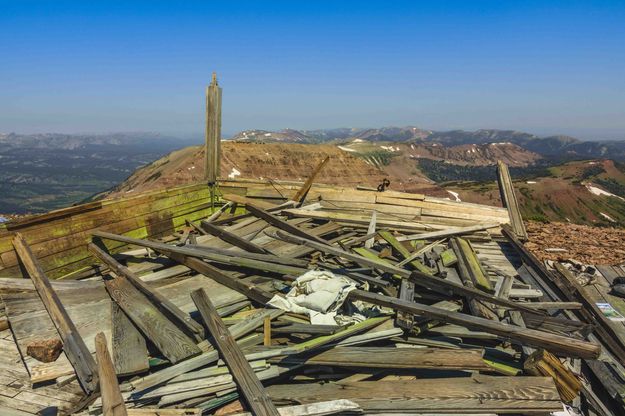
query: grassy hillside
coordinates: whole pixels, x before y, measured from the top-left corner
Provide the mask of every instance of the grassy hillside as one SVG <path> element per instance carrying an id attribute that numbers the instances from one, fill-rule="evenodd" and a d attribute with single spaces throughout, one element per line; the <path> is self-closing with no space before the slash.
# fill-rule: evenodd
<path id="1" fill-rule="evenodd" d="M 625 167 L 610 160 L 592 160 L 571 162 L 549 168 L 545 174 L 528 175 L 524 178 L 512 172 L 523 216 L 527 219 L 541 221 L 559 221 L 593 225 L 625 227 Z M 454 181 L 443 184 L 446 189 L 459 193 L 461 199 L 472 202 L 501 205 L 498 188 L 495 181 Z"/>

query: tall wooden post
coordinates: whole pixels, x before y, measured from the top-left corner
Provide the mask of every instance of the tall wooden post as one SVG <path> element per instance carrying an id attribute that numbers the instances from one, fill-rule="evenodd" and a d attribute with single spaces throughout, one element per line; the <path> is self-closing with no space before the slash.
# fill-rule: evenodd
<path id="1" fill-rule="evenodd" d="M 205 132 L 206 146 L 206 165 L 205 178 L 210 189 L 211 197 L 211 206 L 214 207 L 216 186 L 220 170 L 221 146 L 221 108 L 222 90 L 218 85 L 216 73 L 213 72 L 211 84 L 206 89 L 206 128 Z"/>

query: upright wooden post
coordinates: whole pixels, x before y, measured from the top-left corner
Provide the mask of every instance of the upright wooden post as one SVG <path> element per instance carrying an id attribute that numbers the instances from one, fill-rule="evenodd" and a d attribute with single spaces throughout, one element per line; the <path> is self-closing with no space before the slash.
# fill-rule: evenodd
<path id="1" fill-rule="evenodd" d="M 221 106 L 222 90 L 218 85 L 216 73 L 213 73 L 211 83 L 206 89 L 206 127 L 205 131 L 206 149 L 206 163 L 205 178 L 210 189 L 211 197 L 211 206 L 214 207 L 215 197 L 215 190 L 220 170 L 221 146 Z"/>

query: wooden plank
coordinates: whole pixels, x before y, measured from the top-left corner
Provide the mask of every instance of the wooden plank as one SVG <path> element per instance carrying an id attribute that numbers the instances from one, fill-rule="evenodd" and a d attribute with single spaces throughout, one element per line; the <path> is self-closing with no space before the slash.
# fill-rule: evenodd
<path id="1" fill-rule="evenodd" d="M 143 336 L 116 303 L 112 301 L 111 306 L 112 354 L 116 374 L 120 376 L 132 375 L 144 372 L 148 370 L 149 366 L 146 342 Z"/>
<path id="2" fill-rule="evenodd" d="M 269 254 L 269 251 L 233 233 L 227 231 L 206 221 L 201 221 L 200 225 L 204 231 L 220 239 L 244 250 L 254 253 L 265 254 Z"/>
<path id="3" fill-rule="evenodd" d="M 311 211 L 303 209 L 294 209 L 293 208 L 282 211 L 290 217 L 303 218 L 309 218 L 323 220 L 333 220 L 353 224 L 358 224 L 364 226 L 368 226 L 370 222 L 370 217 L 363 215 L 358 215 L 327 211 Z M 383 227 L 393 229 L 413 231 L 417 231 L 429 229 L 430 226 L 420 221 L 400 221 L 377 218 L 376 223 L 378 227 Z"/>
<path id="4" fill-rule="evenodd" d="M 326 243 L 326 241 L 305 231 L 262 209 L 251 204 L 246 204 L 246 209 L 254 216 L 265 221 L 275 227 L 288 233 L 322 243 Z"/>
<path id="5" fill-rule="evenodd" d="M 475 287 L 485 291 L 492 292 L 493 290 L 490 280 L 487 277 L 474 250 L 466 239 L 455 237 L 452 242 L 456 242 L 453 246 L 459 261 L 464 264 L 464 268 L 459 268 L 459 270 L 464 270 L 468 272 L 468 276 L 465 276 L 472 282 Z"/>
<path id="6" fill-rule="evenodd" d="M 107 346 L 106 338 L 104 334 L 100 332 L 95 337 L 96 354 L 98 366 L 99 383 L 102 400 L 102 411 L 104 416 L 127 416 L 126 410 L 117 379 L 116 373 Z"/>
<path id="7" fill-rule="evenodd" d="M 43 214 L 31 215 L 25 217 L 12 220 L 5 224 L 7 231 L 14 231 L 26 227 L 66 217 L 80 213 L 88 212 L 102 208 L 102 202 L 100 201 L 93 202 L 51 211 Z"/>
<path id="8" fill-rule="evenodd" d="M 480 349 L 465 349 L 459 350 L 432 348 L 422 349 L 409 349 L 382 347 L 336 347 L 309 357 L 289 356 L 282 358 L 269 359 L 271 363 L 286 364 L 292 364 L 347 367 L 388 368 L 399 369 L 404 368 L 413 369 L 467 370 L 480 371 L 492 371 L 492 367 L 486 364 L 482 357 L 484 352 Z"/>
<path id="9" fill-rule="evenodd" d="M 170 320 L 188 335 L 195 338 L 199 342 L 204 339 L 204 330 L 201 325 L 194 320 L 186 313 L 182 311 L 168 299 L 150 287 L 145 283 L 128 268 L 120 264 L 111 256 L 93 243 L 89 243 L 88 248 L 98 259 L 111 268 L 112 271 L 119 276 L 123 276 L 151 301 L 158 307 L 160 307 Z"/>
<path id="10" fill-rule="evenodd" d="M 358 414 L 362 413 L 362 409 L 355 403 L 351 401 L 339 399 L 340 400 L 326 401 L 301 405 L 281 407 L 277 409 L 281 416 L 326 416 L 336 414 Z M 251 413 L 245 412 L 229 415 L 232 416 L 251 416 Z"/>
<path id="11" fill-rule="evenodd" d="M 412 267 L 421 272 L 427 274 L 433 274 L 433 271 L 428 267 L 422 264 L 417 258 L 420 254 L 413 254 L 405 247 L 397 239 L 391 232 L 384 230 L 377 232 L 384 240 L 388 242 L 401 259 L 407 261 Z M 402 266 L 406 263 L 402 262 Z"/>
<path id="12" fill-rule="evenodd" d="M 387 296 L 372 293 L 360 290 L 355 290 L 349 293 L 349 298 L 360 300 L 406 312 L 449 323 L 460 325 L 469 329 L 487 332 L 517 341 L 524 345 L 545 348 L 552 352 L 565 354 L 573 357 L 588 358 L 597 358 L 601 350 L 600 345 L 578 339 L 510 325 L 457 312 L 450 311 L 414 302 L 408 302 Z"/>
<path id="13" fill-rule="evenodd" d="M 365 267 L 370 267 L 377 268 L 389 273 L 398 275 L 404 278 L 408 277 L 417 285 L 447 295 L 449 291 L 460 296 L 472 297 L 484 300 L 494 304 L 514 309 L 518 309 L 530 313 L 538 313 L 534 309 L 526 307 L 523 303 L 510 301 L 503 299 L 497 298 L 487 293 L 473 288 L 469 288 L 445 279 L 441 279 L 418 271 L 411 271 L 388 264 L 380 259 L 373 260 L 360 255 L 348 252 L 326 244 L 322 244 L 279 231 L 275 235 L 275 237 L 294 244 L 307 246 L 328 254 L 334 255 L 351 260 Z"/>
<path id="14" fill-rule="evenodd" d="M 247 257 L 236 256 L 236 252 L 231 255 L 221 254 L 205 250 L 183 247 L 179 247 L 147 240 L 143 240 L 114 234 L 105 232 L 98 231 L 93 233 L 94 236 L 102 238 L 150 248 L 163 253 L 175 253 L 187 256 L 197 257 L 225 264 L 278 273 L 292 275 L 299 275 L 304 273 L 306 269 L 301 267 L 297 267 L 268 262 L 266 257 L 261 260 L 252 259 L 251 256 L 260 256 L 262 255 L 250 253 Z M 276 258 L 276 256 L 268 256 L 271 258 Z"/>
<path id="15" fill-rule="evenodd" d="M 199 368 L 212 364 L 218 360 L 218 352 L 210 349 L 208 351 L 200 355 L 181 362 L 175 365 L 160 370 L 140 379 L 131 381 L 131 385 L 135 388 L 135 393 L 139 393 L 146 391 L 171 379 Z M 229 328 L 230 334 L 236 339 L 240 338 L 249 333 L 262 326 L 266 317 L 276 317 L 282 314 L 283 311 L 271 309 L 261 311 L 244 319 L 244 320 L 233 325 Z M 245 340 L 239 341 L 244 342 Z"/>
<path id="16" fill-rule="evenodd" d="M 439 231 L 427 232 L 397 237 L 399 241 L 418 240 L 425 240 L 445 238 L 480 231 L 486 230 L 499 227 L 499 223 L 490 223 L 486 224 L 481 224 L 464 227 L 456 227 Z"/>
<path id="17" fill-rule="evenodd" d="M 231 373 L 254 416 L 274 416 L 279 414 L 276 408 L 267 395 L 261 383 L 234 339 L 217 313 L 217 311 L 204 290 L 193 291 L 191 296 L 206 325 L 214 339 L 216 347 L 229 368 Z"/>
<path id="18" fill-rule="evenodd" d="M 136 288 L 124 276 L 119 276 L 114 279 L 106 280 L 105 285 L 111 297 L 141 331 L 159 350 L 163 355 L 173 363 L 202 353 L 196 344 L 179 329 L 149 301 L 147 297 Z"/>
<path id="19" fill-rule="evenodd" d="M 511 224 L 513 231 L 517 236 L 520 239 L 524 241 L 528 239 L 528 237 L 522 217 L 510 173 L 507 165 L 501 161 L 498 161 L 497 167 L 498 181 L 502 202 L 504 206 L 508 209 Z"/>
<path id="20" fill-rule="evenodd" d="M 371 219 L 367 231 L 367 235 L 371 235 L 376 233 L 376 217 L 377 215 L 375 210 L 372 211 Z M 364 247 L 369 249 L 372 248 L 375 241 L 375 236 L 372 236 L 372 237 L 366 240 L 364 246 Z"/>
<path id="21" fill-rule="evenodd" d="M 402 413 L 406 414 L 425 413 L 483 413 L 487 411 L 497 413 L 542 414 L 562 410 L 561 400 L 552 379 L 544 377 L 502 377 L 474 376 L 469 377 L 390 381 L 368 381 L 341 383 L 271 385 L 267 390 L 271 398 L 278 403 L 313 403 L 322 400 L 344 399 L 352 400 L 362 407 L 366 413 Z"/>
<path id="22" fill-rule="evenodd" d="M 559 300 L 579 301 L 585 306 L 578 313 L 587 323 L 595 324 L 594 332 L 604 345 L 617 357 L 620 362 L 625 362 L 625 348 L 623 342 L 619 342 L 619 335 L 612 327 L 613 322 L 607 322 L 605 317 L 593 302 L 585 297 L 582 292 L 583 288 L 573 278 L 569 280 L 566 274 L 553 275 L 545 267 L 523 244 L 509 226 L 504 226 L 501 231 L 519 254 L 525 264 L 525 269 L 530 273 L 527 277 L 531 278 L 554 299 Z"/>
<path id="23" fill-rule="evenodd" d="M 241 279 L 237 279 L 231 276 L 217 268 L 199 259 L 175 253 L 166 253 L 167 256 L 203 275 L 210 278 L 223 285 L 231 289 L 241 293 L 254 301 L 264 304 L 270 300 L 274 295 Z"/>
<path id="24" fill-rule="evenodd" d="M 305 182 L 292 199 L 300 205 L 303 203 L 307 196 L 310 189 L 313 184 L 316 177 L 326 164 L 329 162 L 330 158 L 329 156 L 326 156 L 315 168 Z"/>
<path id="25" fill-rule="evenodd" d="M 15 248 L 41 299 L 63 342 L 63 348 L 77 375 L 84 390 L 89 394 L 96 390 L 98 381 L 96 364 L 79 333 L 41 267 L 31 251 L 28 245 L 20 233 L 16 233 L 13 243 Z"/>
<path id="26" fill-rule="evenodd" d="M 159 408 L 155 409 L 147 408 L 132 408 L 127 410 L 128 416 L 201 416 L 203 410 L 199 408 L 173 409 L 165 409 Z"/>
<path id="27" fill-rule="evenodd" d="M 414 301 L 415 293 L 415 284 L 408 279 L 402 279 L 400 284 L 400 288 L 398 298 L 406 301 L 410 302 Z M 414 315 L 398 311 L 395 322 L 399 327 L 407 330 L 411 330 L 414 325 Z"/>

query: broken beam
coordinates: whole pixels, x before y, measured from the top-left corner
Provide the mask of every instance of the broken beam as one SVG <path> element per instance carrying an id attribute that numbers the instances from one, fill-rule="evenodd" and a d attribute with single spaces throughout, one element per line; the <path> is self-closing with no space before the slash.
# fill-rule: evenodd
<path id="1" fill-rule="evenodd" d="M 260 381 L 246 359 L 243 353 L 219 316 L 216 309 L 203 289 L 199 289 L 191 292 L 191 297 L 196 305 L 202 317 L 205 324 L 213 337 L 216 346 L 227 365 L 234 379 L 254 416 L 279 416 L 279 412 L 275 406 L 271 401 Z"/>

